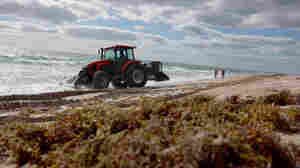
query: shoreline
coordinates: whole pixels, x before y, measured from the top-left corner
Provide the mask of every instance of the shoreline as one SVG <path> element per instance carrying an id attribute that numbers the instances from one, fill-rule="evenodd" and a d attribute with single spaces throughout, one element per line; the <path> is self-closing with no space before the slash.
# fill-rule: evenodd
<path id="1" fill-rule="evenodd" d="M 170 85 L 156 86 L 150 86 L 142 88 L 138 88 L 116 89 L 112 88 L 97 90 L 91 89 L 50 92 L 29 95 L 29 94 L 6 95 L 0 96 L 0 112 L 9 111 L 21 110 L 24 108 L 33 108 L 55 106 L 61 106 L 71 104 L 81 103 L 85 101 L 98 100 L 108 101 L 112 98 L 116 99 L 122 99 L 129 96 L 137 99 L 142 96 L 157 97 L 163 96 L 170 97 L 183 97 L 200 94 L 213 96 L 218 99 L 223 100 L 234 95 L 238 95 L 243 98 L 265 96 L 285 89 L 289 89 L 296 93 L 300 93 L 300 89 L 297 85 L 300 80 L 300 76 L 277 74 L 271 75 L 238 75 L 227 77 L 223 79 L 213 79 L 193 81 Z"/>
<path id="2" fill-rule="evenodd" d="M 211 85 L 213 86 L 217 83 L 221 83 L 231 81 L 239 80 L 244 78 L 251 77 L 251 75 L 237 75 L 221 79 L 207 79 L 194 81 L 184 82 L 177 84 L 165 84 L 161 86 L 147 86 L 143 88 L 137 88 L 117 89 L 111 88 L 98 90 L 90 89 L 82 89 L 62 91 L 52 92 L 48 92 L 32 94 L 20 94 L 0 95 L 0 112 L 4 110 L 12 110 L 24 107 L 28 107 L 28 108 L 44 104 L 44 106 L 48 106 L 56 102 L 60 101 L 60 103 L 65 104 L 74 103 L 71 101 L 79 101 L 85 99 L 96 97 L 100 97 L 104 99 L 108 99 L 109 97 L 118 95 L 121 97 L 129 95 L 141 96 L 145 95 L 160 96 L 178 94 L 173 92 L 174 90 L 183 93 L 189 90 L 197 90 L 208 89 Z M 158 91 L 162 94 L 157 94 Z"/>

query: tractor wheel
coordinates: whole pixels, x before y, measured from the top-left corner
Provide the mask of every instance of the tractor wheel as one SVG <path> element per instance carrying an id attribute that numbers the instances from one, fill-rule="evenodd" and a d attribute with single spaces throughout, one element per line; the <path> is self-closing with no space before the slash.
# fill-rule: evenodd
<path id="1" fill-rule="evenodd" d="M 146 85 L 147 81 L 146 72 L 145 74 L 144 68 L 137 66 L 130 68 L 127 75 L 127 82 L 129 87 L 144 87 Z"/>
<path id="2" fill-rule="evenodd" d="M 110 82 L 110 76 L 105 72 L 101 71 L 97 71 L 93 76 L 92 87 L 95 89 L 102 89 L 107 88 Z"/>
<path id="3" fill-rule="evenodd" d="M 80 88 L 82 86 L 88 86 L 89 82 L 89 77 L 87 76 L 78 76 L 74 83 L 75 88 Z"/>
<path id="4" fill-rule="evenodd" d="M 112 86 L 117 89 L 120 89 L 128 87 L 126 86 L 128 85 L 124 82 L 123 84 L 120 80 L 117 79 L 116 80 L 112 80 Z"/>
<path id="5" fill-rule="evenodd" d="M 75 88 L 79 88 L 80 86 L 84 86 L 84 85 L 86 86 L 90 84 L 90 79 L 88 75 L 88 70 L 87 68 L 83 68 L 79 73 L 76 78 L 74 83 L 75 87 Z"/>

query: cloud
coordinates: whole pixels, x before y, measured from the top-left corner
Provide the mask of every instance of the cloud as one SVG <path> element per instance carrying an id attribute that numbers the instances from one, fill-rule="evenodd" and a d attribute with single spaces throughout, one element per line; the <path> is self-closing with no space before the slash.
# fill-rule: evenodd
<path id="1" fill-rule="evenodd" d="M 95 18 L 101 16 L 104 18 L 112 18 L 107 13 L 103 4 L 99 3 L 94 3 L 87 1 L 77 1 L 69 0 L 65 1 L 51 0 L 46 1 L 38 0 L 31 0 L 23 1 L 13 0 L 7 1 L 9 0 L 5 0 L 0 3 L 0 15 L 13 16 L 17 18 L 26 19 L 31 22 L 33 19 L 44 22 L 55 24 L 73 23 L 81 20 Z"/>
<path id="2" fill-rule="evenodd" d="M 42 32 L 47 33 L 58 33 L 58 29 L 54 28 L 56 27 L 51 28 L 44 26 L 40 24 L 35 24 L 26 22 L 18 21 L 14 22 L 6 21 L 0 21 L 0 31 L 5 32 L 10 32 L 27 33 L 25 32 L 40 33 Z"/>
<path id="3" fill-rule="evenodd" d="M 24 32 L 39 32 L 52 33 L 56 33 L 59 31 L 56 29 L 50 29 L 37 25 L 24 25 L 21 30 Z"/>
<path id="4" fill-rule="evenodd" d="M 208 27 L 202 26 L 189 26 L 181 28 L 186 32 L 186 36 L 183 42 L 185 46 L 197 49 L 210 48 L 208 49 L 214 50 L 217 48 L 224 50 L 232 49 L 233 50 L 242 50 L 251 53 L 249 50 L 258 49 L 265 47 L 266 52 L 270 47 L 277 47 L 281 48 L 291 46 L 297 45 L 297 41 L 286 37 L 267 37 L 263 36 L 245 35 L 239 35 L 227 34 L 220 32 Z"/>
<path id="5" fill-rule="evenodd" d="M 188 36 L 194 36 L 198 37 L 202 39 L 206 39 L 213 38 L 220 36 L 223 36 L 223 34 L 217 31 L 213 28 L 211 28 L 207 25 L 186 25 L 188 26 L 183 26 L 178 29 L 179 30 L 183 31 Z"/>
<path id="6" fill-rule="evenodd" d="M 206 15 L 197 14 L 198 20 L 201 20 L 211 24 L 224 26 L 243 27 L 252 27 L 259 28 L 263 27 L 270 28 L 294 28 L 300 26 L 300 11 L 298 10 L 300 6 L 300 1 L 294 0 L 289 1 L 277 0 L 267 0 L 269 1 L 254 0 L 248 1 L 250 0 L 216 0 L 212 6 L 211 10 L 206 11 Z"/>
<path id="7" fill-rule="evenodd" d="M 299 9 L 294 9 L 290 8 L 290 9 L 281 10 L 282 14 L 277 11 L 271 11 L 254 14 L 250 16 L 240 24 L 243 27 L 261 27 L 270 28 L 274 27 L 285 28 L 299 28 L 300 26 L 300 14 Z"/>
<path id="8" fill-rule="evenodd" d="M 3 24 L 0 23 L 0 31 L 6 30 L 15 29 L 15 27 L 9 25 Z"/>
<path id="9" fill-rule="evenodd" d="M 134 33 L 126 31 L 123 31 L 119 29 L 116 29 L 104 27 L 97 27 L 79 26 L 75 26 L 73 27 L 69 27 L 65 28 L 66 33 L 71 36 L 79 38 L 84 38 L 98 40 L 102 40 L 121 41 L 136 41 L 137 39 L 136 35 Z"/>
<path id="10" fill-rule="evenodd" d="M 258 0 L 194 0 L 187 1 L 177 0 L 130 0 L 126 1 L 116 0 L 105 1 L 113 8 L 118 11 L 120 16 L 133 20 L 142 20 L 148 22 L 162 21 L 172 23 L 183 24 L 187 22 L 197 24 L 204 22 L 208 24 L 220 26 L 241 27 L 284 27 L 295 28 L 300 27 L 300 10 L 298 10 L 300 6 L 300 1 L 294 0 L 287 1 L 279 0 L 270 0 L 266 1 Z"/>
<path id="11" fill-rule="evenodd" d="M 65 27 L 64 26 L 63 31 L 68 35 L 77 38 L 82 39 L 86 39 L 101 40 L 101 41 L 105 40 L 117 42 L 125 42 L 127 41 L 132 42 L 136 44 L 141 43 L 146 40 L 151 41 L 153 45 L 154 44 L 165 45 L 168 43 L 168 39 L 162 36 L 158 35 L 154 35 L 149 33 L 137 32 L 125 31 L 120 29 L 108 27 L 85 26 L 74 25 L 73 26 Z"/>
<path id="12" fill-rule="evenodd" d="M 70 23 L 74 23 L 80 20 L 93 19 L 100 17 L 107 19 L 116 19 L 119 17 L 131 20 L 138 20 L 155 23 L 163 22 L 177 25 L 182 24 L 191 23 L 196 24 L 205 23 L 218 26 L 243 27 L 269 27 L 296 28 L 300 28 L 300 1 L 296 0 L 290 0 L 286 1 L 280 0 L 270 0 L 266 1 L 258 0 L 193 0 L 186 1 L 178 0 L 130 0 L 126 1 L 120 0 L 106 0 L 102 1 L 94 0 L 49 0 L 45 1 L 39 0 L 29 0 L 25 1 L 15 0 L 3 0 L 0 4 L 0 15 L 5 15 L 14 16 L 20 18 L 26 18 L 29 20 L 33 18 L 44 22 L 48 22 L 56 24 Z"/>
<path id="13" fill-rule="evenodd" d="M 151 40 L 151 41 L 160 45 L 164 45 L 168 44 L 168 39 L 158 35 L 146 34 L 142 34 L 139 36 L 143 36 L 143 39 L 140 39 L 142 40 L 144 39 Z"/>
<path id="14" fill-rule="evenodd" d="M 143 5 L 154 4 L 162 6 L 177 6 L 190 7 L 194 5 L 195 4 L 201 3 L 209 1 L 210 0 L 191 0 L 187 1 L 177 0 L 129 0 L 125 1 L 121 0 L 103 0 L 109 3 L 111 3 L 118 6 L 130 5 L 137 6 Z"/>
<path id="15" fill-rule="evenodd" d="M 22 3 L 11 1 L 7 2 L 3 1 L 5 2 L 0 3 L 0 15 L 10 15 L 15 16 L 21 18 L 32 19 L 30 18 L 38 19 L 44 21 L 51 22 L 57 24 L 63 23 L 66 22 L 72 22 L 77 20 L 79 18 L 67 8 L 65 7 L 61 7 L 57 5 L 46 6 L 42 4 L 37 2 L 26 3 L 20 4 Z"/>

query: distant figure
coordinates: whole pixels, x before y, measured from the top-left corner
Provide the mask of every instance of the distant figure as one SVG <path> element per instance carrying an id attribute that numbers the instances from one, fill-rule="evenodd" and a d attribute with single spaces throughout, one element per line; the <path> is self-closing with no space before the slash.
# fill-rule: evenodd
<path id="1" fill-rule="evenodd" d="M 215 71 L 215 79 L 217 79 L 220 69 L 218 68 L 216 68 Z"/>
<path id="2" fill-rule="evenodd" d="M 214 71 L 214 76 L 216 80 L 218 73 L 219 69 L 216 68 Z"/>
<path id="3" fill-rule="evenodd" d="M 214 71 L 214 76 L 216 80 L 220 71 L 221 72 L 221 76 L 223 80 L 225 77 L 225 70 L 223 69 L 216 68 Z"/>
<path id="4" fill-rule="evenodd" d="M 224 79 L 225 75 L 225 70 L 223 69 L 221 70 L 222 74 L 222 79 Z"/>

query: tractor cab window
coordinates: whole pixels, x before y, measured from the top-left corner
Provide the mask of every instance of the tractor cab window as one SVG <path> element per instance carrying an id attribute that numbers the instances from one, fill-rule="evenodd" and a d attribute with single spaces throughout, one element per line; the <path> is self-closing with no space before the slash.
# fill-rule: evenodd
<path id="1" fill-rule="evenodd" d="M 115 56 L 114 49 L 109 49 L 105 51 L 105 53 L 104 58 L 110 60 L 115 60 Z"/>
<path id="2" fill-rule="evenodd" d="M 117 61 L 119 59 L 128 59 L 128 57 L 125 49 L 117 49 L 116 52 L 116 57 Z"/>
<path id="3" fill-rule="evenodd" d="M 127 49 L 128 59 L 130 60 L 134 60 L 134 54 L 133 49 Z"/>

